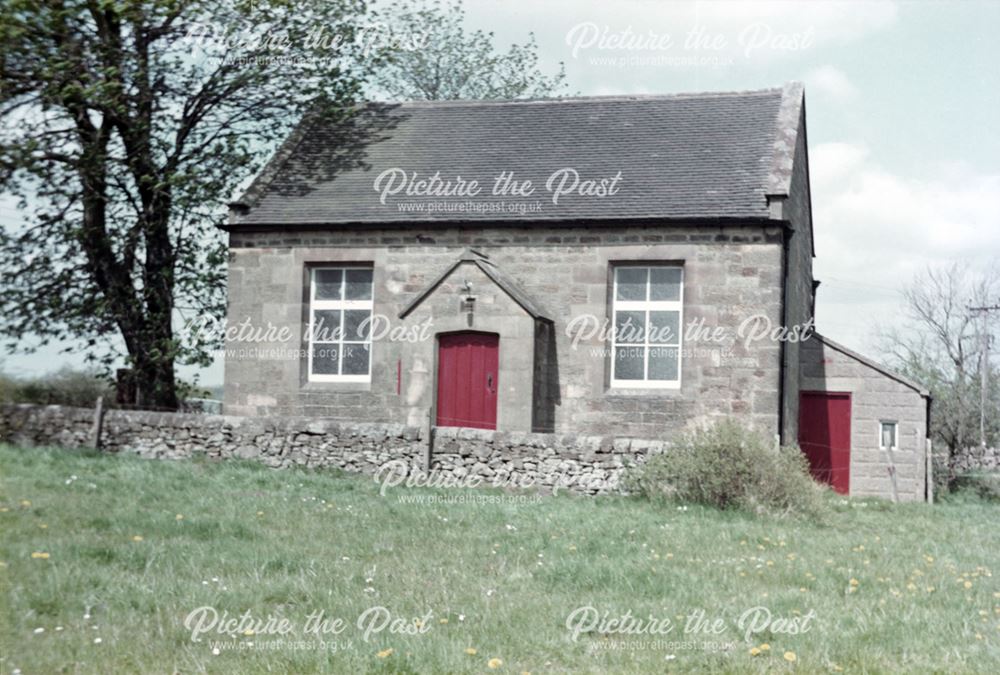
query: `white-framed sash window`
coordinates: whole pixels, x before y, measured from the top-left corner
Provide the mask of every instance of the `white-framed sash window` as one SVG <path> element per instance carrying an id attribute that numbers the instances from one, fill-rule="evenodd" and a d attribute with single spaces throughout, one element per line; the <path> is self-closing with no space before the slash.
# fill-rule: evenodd
<path id="1" fill-rule="evenodd" d="M 371 326 L 373 310 L 373 269 L 369 266 L 333 266 L 310 268 L 309 321 L 307 329 L 309 381 L 326 382 L 369 382 L 371 378 Z"/>
<path id="2" fill-rule="evenodd" d="M 678 389 L 681 382 L 681 340 L 683 321 L 683 268 L 678 265 L 640 265 L 623 264 L 614 266 L 613 285 L 612 319 L 613 325 L 611 387 L 616 388 L 647 388 Z"/>

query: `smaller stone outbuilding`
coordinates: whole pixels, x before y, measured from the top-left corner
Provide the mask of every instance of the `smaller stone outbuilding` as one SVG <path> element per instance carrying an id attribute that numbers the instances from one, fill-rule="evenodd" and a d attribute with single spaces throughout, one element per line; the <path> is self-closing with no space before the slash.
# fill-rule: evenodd
<path id="1" fill-rule="evenodd" d="M 902 501 L 925 500 L 928 495 L 928 427 L 930 395 L 926 389 L 828 338 L 815 333 L 801 348 L 801 392 L 799 440 L 816 478 L 832 484 L 837 491 L 854 496 L 880 496 Z"/>

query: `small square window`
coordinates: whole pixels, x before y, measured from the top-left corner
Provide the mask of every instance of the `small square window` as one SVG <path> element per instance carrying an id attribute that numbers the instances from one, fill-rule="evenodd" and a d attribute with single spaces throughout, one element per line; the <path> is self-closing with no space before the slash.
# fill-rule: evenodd
<path id="1" fill-rule="evenodd" d="M 883 450 L 898 450 L 898 424 L 894 421 L 881 421 L 879 427 L 879 448 Z"/>

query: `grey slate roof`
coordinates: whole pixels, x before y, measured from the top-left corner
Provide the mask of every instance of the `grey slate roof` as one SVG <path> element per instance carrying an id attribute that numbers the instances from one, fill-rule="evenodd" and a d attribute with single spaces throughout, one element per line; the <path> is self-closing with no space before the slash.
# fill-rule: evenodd
<path id="1" fill-rule="evenodd" d="M 768 218 L 767 195 L 787 195 L 803 96 L 801 85 L 794 83 L 783 88 L 747 92 L 507 101 L 420 102 L 360 105 L 345 122 L 304 119 L 231 211 L 230 225 L 275 226 L 474 221 L 621 220 L 637 218 Z M 375 186 L 377 176 L 395 168 L 424 180 L 437 173 L 441 182 L 478 181 L 481 192 L 476 196 L 387 195 L 384 205 Z M 554 172 L 568 167 L 577 171 L 581 180 L 612 179 L 621 171 L 617 194 L 606 196 L 564 195 L 555 205 L 545 183 Z M 501 172 L 512 172 L 516 181 L 531 180 L 535 190 L 531 196 L 493 195 L 494 182 Z M 445 204 L 446 211 L 401 211 L 400 204 Z M 537 210 L 522 213 L 496 212 L 495 208 L 508 208 L 512 201 Z"/>

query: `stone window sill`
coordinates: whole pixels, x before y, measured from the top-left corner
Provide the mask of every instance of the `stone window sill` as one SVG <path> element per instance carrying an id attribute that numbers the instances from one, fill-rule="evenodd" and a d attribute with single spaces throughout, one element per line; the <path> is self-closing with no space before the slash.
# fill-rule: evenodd
<path id="1" fill-rule="evenodd" d="M 679 388 L 609 388 L 604 389 L 603 396 L 605 399 L 618 397 L 627 398 L 664 399 L 674 399 L 683 398 L 683 389 Z"/>
<path id="2" fill-rule="evenodd" d="M 345 382 L 329 381 L 325 382 L 309 381 L 301 383 L 300 391 L 307 392 L 369 392 L 372 388 L 372 382 Z"/>

